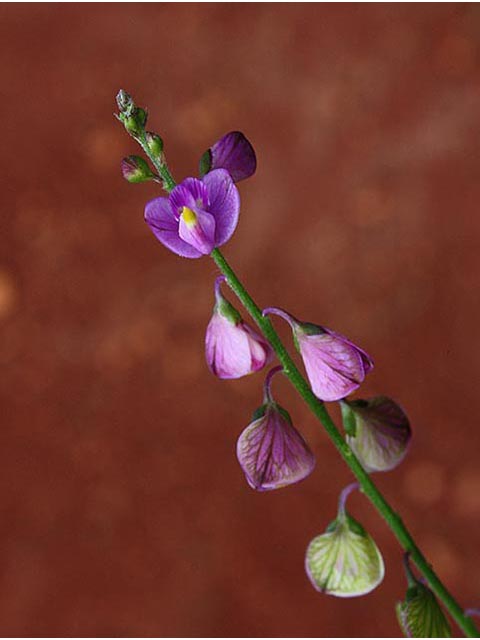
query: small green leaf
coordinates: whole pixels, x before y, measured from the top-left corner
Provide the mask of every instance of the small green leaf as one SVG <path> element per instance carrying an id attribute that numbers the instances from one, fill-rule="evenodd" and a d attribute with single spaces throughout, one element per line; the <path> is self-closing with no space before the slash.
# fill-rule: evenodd
<path id="1" fill-rule="evenodd" d="M 398 620 L 403 632 L 406 637 L 425 638 L 444 638 L 451 637 L 451 628 L 433 592 L 425 585 L 415 580 L 415 584 L 407 590 L 405 601 L 397 603 L 396 608 Z"/>
<path id="2" fill-rule="evenodd" d="M 339 597 L 353 597 L 367 594 L 380 584 L 384 576 L 384 564 L 383 559 L 378 548 L 373 540 L 360 524 L 345 512 L 340 511 L 336 520 L 330 524 L 325 533 L 314 538 L 309 545 L 306 554 L 306 568 L 307 574 L 316 590 Z"/>
<path id="3" fill-rule="evenodd" d="M 211 157 L 211 152 L 209 148 L 201 157 L 199 163 L 199 172 L 201 179 L 210 171 L 211 167 L 212 158 Z"/>

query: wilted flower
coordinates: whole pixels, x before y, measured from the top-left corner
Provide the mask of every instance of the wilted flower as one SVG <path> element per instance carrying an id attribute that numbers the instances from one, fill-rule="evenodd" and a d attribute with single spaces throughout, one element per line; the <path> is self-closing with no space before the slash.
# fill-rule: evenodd
<path id="1" fill-rule="evenodd" d="M 341 407 L 347 442 L 367 472 L 391 470 L 399 464 L 405 456 L 411 437 L 411 430 L 408 418 L 401 408 L 392 400 L 386 397 L 382 396 L 364 400 L 341 401 Z"/>
<path id="2" fill-rule="evenodd" d="M 363 381 L 366 375 L 373 367 L 373 361 L 365 352 L 343 336 L 324 327 L 309 323 L 301 322 L 283 310 L 273 307 L 264 309 L 263 316 L 272 313 L 280 316 L 288 322 L 292 329 L 295 343 L 302 357 L 313 392 L 319 399 L 326 401 L 333 401 L 341 399 L 356 390 Z"/>
<path id="3" fill-rule="evenodd" d="M 429 587 L 418 580 L 413 574 L 408 561 L 408 554 L 405 554 L 405 566 L 408 583 L 408 587 L 405 600 L 396 604 L 397 617 L 405 637 L 426 638 L 443 638 L 452 636 L 450 625 L 435 596 Z"/>
<path id="4" fill-rule="evenodd" d="M 384 563 L 380 552 L 374 541 L 361 525 L 348 514 L 345 509 L 346 496 L 354 489 L 359 487 L 356 483 L 345 488 L 340 497 L 337 518 L 327 528 L 325 533 L 318 536 L 311 541 L 307 549 L 305 561 L 306 572 L 315 589 L 324 593 L 340 597 L 353 597 L 367 594 L 380 584 L 384 576 Z"/>
<path id="5" fill-rule="evenodd" d="M 230 174 L 234 182 L 250 177 L 256 171 L 256 158 L 254 150 L 252 146 L 242 132 L 234 131 L 225 135 L 204 153 L 200 161 L 200 175 L 203 176 L 213 170 L 221 168 L 226 169 Z"/>
<path id="6" fill-rule="evenodd" d="M 237 225 L 240 207 L 239 193 L 229 173 L 224 169 L 217 169 L 204 176 L 202 180 L 194 178 L 188 178 L 174 188 L 168 197 L 159 197 L 147 203 L 145 210 L 145 219 L 157 239 L 176 254 L 189 258 L 196 258 L 210 254 L 214 248 L 222 245 L 230 239 Z"/>
<path id="7" fill-rule="evenodd" d="M 264 403 L 255 413 L 252 421 L 245 429 L 240 436 L 237 443 L 237 457 L 249 484 L 254 490 L 263 491 L 277 489 L 297 482 L 308 476 L 312 471 L 315 465 L 314 455 L 301 435 L 295 428 L 287 411 L 278 405 L 271 396 L 270 387 L 271 378 L 283 368 L 279 366 L 271 370 L 266 378 L 264 390 Z"/>
<path id="8" fill-rule="evenodd" d="M 205 350 L 207 363 L 211 371 L 220 378 L 225 379 L 238 378 L 259 371 L 273 358 L 272 350 L 268 342 L 243 321 L 240 314 L 222 295 L 220 289 L 221 282 L 225 280 L 225 276 L 218 276 L 215 282 L 215 297 L 216 301 L 212 317 L 207 328 Z"/>

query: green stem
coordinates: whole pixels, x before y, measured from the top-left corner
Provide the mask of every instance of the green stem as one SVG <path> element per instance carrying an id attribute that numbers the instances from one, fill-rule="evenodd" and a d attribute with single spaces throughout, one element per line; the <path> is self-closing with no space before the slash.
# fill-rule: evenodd
<path id="1" fill-rule="evenodd" d="M 148 147 L 145 132 L 144 130 L 139 136 L 135 138 L 154 166 L 163 182 L 163 186 L 166 191 L 169 192 L 177 185 L 171 174 L 166 163 L 162 162 L 160 158 L 151 153 L 150 149 Z"/>
<path id="2" fill-rule="evenodd" d="M 405 551 L 409 553 L 411 559 L 427 580 L 431 588 L 467 637 L 479 637 L 479 633 L 471 619 L 465 615 L 462 609 L 440 580 L 416 544 L 400 517 L 386 501 L 343 438 L 327 411 L 323 403 L 313 393 L 308 383 L 299 371 L 280 339 L 269 318 L 263 316 L 261 310 L 249 294 L 219 249 L 214 249 L 211 256 L 220 270 L 225 276 L 228 284 L 259 327 L 265 338 L 269 341 L 284 369 L 284 373 L 321 423 L 338 451 L 360 484 L 361 489 L 384 519 Z"/>

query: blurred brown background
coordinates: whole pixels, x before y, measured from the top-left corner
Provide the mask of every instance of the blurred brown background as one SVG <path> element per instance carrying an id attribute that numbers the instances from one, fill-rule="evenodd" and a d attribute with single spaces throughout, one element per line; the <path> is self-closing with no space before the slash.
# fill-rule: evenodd
<path id="1" fill-rule="evenodd" d="M 399 634 L 393 607 L 404 591 L 400 547 L 364 498 L 354 495 L 349 506 L 381 546 L 388 567 L 384 583 L 367 597 L 343 601 L 314 592 L 303 571 L 306 544 L 333 519 L 338 492 L 352 478 L 315 420 L 283 380 L 275 381 L 275 391 L 309 441 L 319 460 L 314 474 L 294 488 L 258 495 L 246 485 L 234 454 L 236 439 L 260 401 L 262 376 L 222 383 L 207 372 L 203 354 L 204 331 L 211 312 L 214 265 L 210 260 L 182 260 L 159 245 L 143 222 L 143 204 L 158 193 L 156 185 L 128 185 L 118 172 L 121 156 L 138 151 L 113 117 L 115 92 L 122 86 L 150 110 L 150 127 L 164 135 L 169 162 L 177 179 L 195 174 L 199 155 L 226 130 L 242 129 L 255 145 L 260 163 L 255 178 L 241 184 L 242 212 L 239 229 L 224 251 L 261 305 L 278 304 L 307 320 L 321 323 L 348 335 L 375 357 L 376 365 L 361 394 L 385 393 L 401 401 L 411 418 L 416 437 L 409 458 L 395 471 L 375 478 L 402 515 L 442 578 L 466 607 L 480 604 L 480 489 L 478 403 L 479 362 L 480 36 L 480 6 L 475 4 L 391 5 L 26 5 L 0 7 L 0 53 L 2 97 L 0 311 L 1 339 L 0 631 L 2 635 L 151 636 L 382 636 Z"/>

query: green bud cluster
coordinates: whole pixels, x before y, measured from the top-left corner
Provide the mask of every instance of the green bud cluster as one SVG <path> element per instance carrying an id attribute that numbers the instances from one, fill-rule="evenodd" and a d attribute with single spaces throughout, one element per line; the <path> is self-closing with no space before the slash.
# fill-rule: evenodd
<path id="1" fill-rule="evenodd" d="M 140 107 L 136 106 L 133 100 L 129 94 L 123 90 L 120 90 L 116 96 L 116 100 L 119 111 L 117 117 L 123 124 L 127 132 L 135 138 L 140 138 L 144 133 L 147 120 L 147 114 L 146 110 Z"/>

